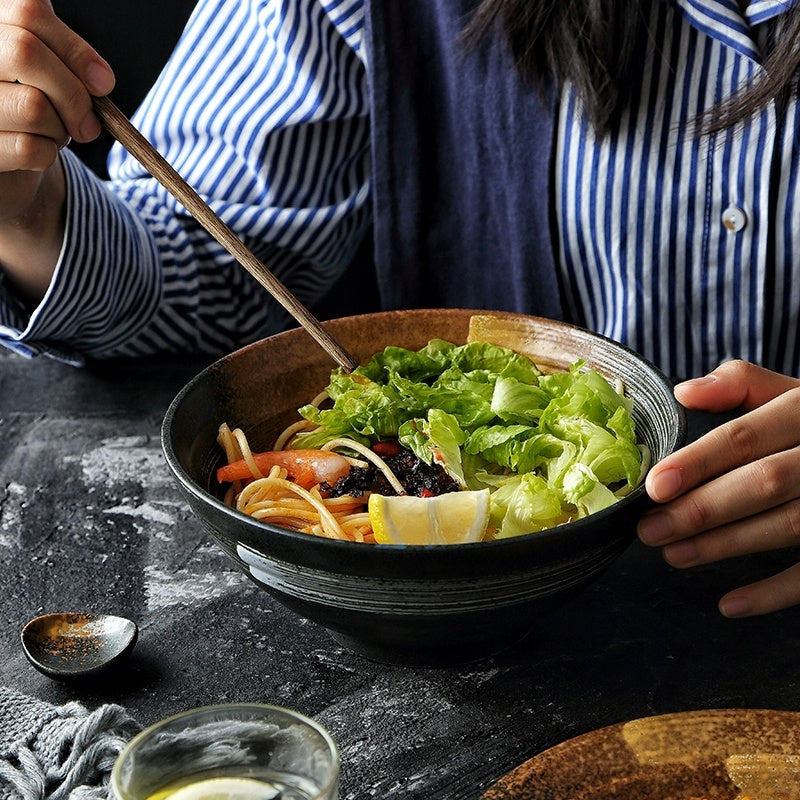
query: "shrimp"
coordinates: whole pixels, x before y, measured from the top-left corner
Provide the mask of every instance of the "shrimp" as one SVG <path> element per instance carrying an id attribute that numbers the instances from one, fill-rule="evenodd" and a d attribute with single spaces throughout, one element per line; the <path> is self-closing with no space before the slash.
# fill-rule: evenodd
<path id="1" fill-rule="evenodd" d="M 335 452 L 319 450 L 292 450 L 270 451 L 251 454 L 261 475 L 255 475 L 244 459 L 220 467 L 217 471 L 217 479 L 219 483 L 225 483 L 262 477 L 274 466 L 279 466 L 286 470 L 290 479 L 304 488 L 309 489 L 321 483 L 332 485 L 350 473 L 351 463 L 343 456 Z"/>

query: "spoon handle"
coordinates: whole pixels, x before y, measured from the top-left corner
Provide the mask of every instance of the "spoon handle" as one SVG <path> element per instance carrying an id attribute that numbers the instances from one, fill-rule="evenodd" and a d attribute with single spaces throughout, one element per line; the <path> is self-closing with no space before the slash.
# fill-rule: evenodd
<path id="1" fill-rule="evenodd" d="M 180 176 L 174 169 L 133 125 L 109 97 L 94 97 L 93 102 L 95 111 L 111 135 L 117 140 L 145 167 L 160 184 L 170 192 L 209 233 L 217 241 L 297 320 L 332 358 L 349 373 L 359 364 L 353 357 L 245 245 L 233 231 Z"/>

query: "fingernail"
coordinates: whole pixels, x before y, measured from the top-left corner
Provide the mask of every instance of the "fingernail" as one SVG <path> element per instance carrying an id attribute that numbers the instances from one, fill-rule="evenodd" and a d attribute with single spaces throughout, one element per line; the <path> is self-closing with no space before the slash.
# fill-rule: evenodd
<path id="1" fill-rule="evenodd" d="M 679 494 L 682 486 L 682 476 L 680 470 L 676 469 L 667 469 L 659 471 L 654 471 L 651 475 L 648 485 L 648 492 L 653 499 L 659 502 L 664 502 L 672 499 Z"/>
<path id="2" fill-rule="evenodd" d="M 638 526 L 638 536 L 643 543 L 652 546 L 657 546 L 667 541 L 670 537 L 672 533 L 672 525 L 668 515 L 661 512 L 652 512 L 643 516 L 640 520 Z"/>
<path id="3" fill-rule="evenodd" d="M 85 78 L 87 86 L 92 93 L 98 95 L 104 95 L 111 91 L 114 85 L 114 79 L 113 72 L 107 63 L 101 60 L 95 60 L 90 62 L 86 69 Z"/>
<path id="4" fill-rule="evenodd" d="M 752 604 L 747 597 L 739 595 L 723 598 L 720 602 L 719 607 L 722 614 L 727 617 L 732 618 L 745 617 L 751 615 L 753 610 Z"/>
<path id="5" fill-rule="evenodd" d="M 668 563 L 676 567 L 686 567 L 694 565 L 698 562 L 699 552 L 695 543 L 691 540 L 687 540 L 667 545 L 664 549 L 664 556 Z"/>
<path id="6" fill-rule="evenodd" d="M 710 384 L 716 382 L 718 378 L 713 374 L 706 374 L 708 375 L 701 376 L 687 380 L 677 384 L 676 388 L 683 386 L 701 386 Z"/>
<path id="7" fill-rule="evenodd" d="M 680 402 L 684 392 L 706 387 L 716 382 L 719 379 L 713 374 L 706 375 L 684 381 L 675 385 L 673 393 Z"/>
<path id="8" fill-rule="evenodd" d="M 85 142 L 91 141 L 97 137 L 100 133 L 101 129 L 99 121 L 93 113 L 89 113 L 82 121 L 79 126 L 80 141 Z"/>

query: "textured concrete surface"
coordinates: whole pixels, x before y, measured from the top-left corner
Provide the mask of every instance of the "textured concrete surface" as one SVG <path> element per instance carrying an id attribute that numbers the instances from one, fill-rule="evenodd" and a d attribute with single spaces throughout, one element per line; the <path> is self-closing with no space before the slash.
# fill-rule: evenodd
<path id="1" fill-rule="evenodd" d="M 608 724 L 661 713 L 693 709 L 739 707 L 800 709 L 800 681 L 796 667 L 800 641 L 800 612 L 793 610 L 762 619 L 726 622 L 716 611 L 716 599 L 727 589 L 790 564 L 793 554 L 756 557 L 684 572 L 669 569 L 656 553 L 634 543 L 610 571 L 558 612 L 542 620 L 527 641 L 490 660 L 439 670 L 375 664 L 338 646 L 325 630 L 292 615 L 241 575 L 203 531 L 180 498 L 161 456 L 159 433 L 162 416 L 171 398 L 204 363 L 182 359 L 115 364 L 76 370 L 45 359 L 29 361 L 0 352 L 0 682 L 49 702 L 122 703 L 144 724 L 192 706 L 225 701 L 260 701 L 290 706 L 319 719 L 329 728 L 343 752 L 341 799 L 476 800 L 491 783 L 529 757 L 558 742 Z M 36 614 L 58 610 L 93 610 L 127 614 L 141 626 L 140 639 L 130 659 L 106 677 L 81 684 L 54 682 L 35 671 L 25 659 L 18 639 L 23 624 Z"/>

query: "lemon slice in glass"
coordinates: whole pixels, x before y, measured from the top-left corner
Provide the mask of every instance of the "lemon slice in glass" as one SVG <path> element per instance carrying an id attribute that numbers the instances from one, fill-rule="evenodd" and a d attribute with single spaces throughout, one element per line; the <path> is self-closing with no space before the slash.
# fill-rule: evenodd
<path id="1" fill-rule="evenodd" d="M 281 795 L 275 788 L 261 781 L 247 778 L 221 777 L 202 780 L 192 783 L 181 788 L 155 795 L 149 800 L 274 800 Z"/>
<path id="2" fill-rule="evenodd" d="M 404 495 L 398 496 L 371 495 L 368 502 L 369 517 L 377 543 L 386 544 L 427 545 L 479 542 L 483 537 L 487 528 L 489 516 L 489 489 L 473 491 L 458 491 L 427 498 Z"/>

